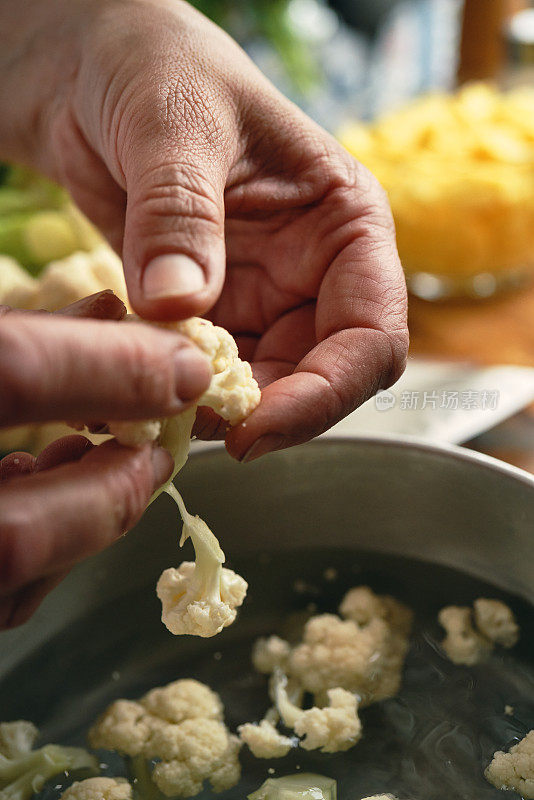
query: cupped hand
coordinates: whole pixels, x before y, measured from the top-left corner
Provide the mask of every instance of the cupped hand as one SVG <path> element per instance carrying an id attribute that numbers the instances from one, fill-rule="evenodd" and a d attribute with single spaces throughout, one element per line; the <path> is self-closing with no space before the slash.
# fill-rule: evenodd
<path id="1" fill-rule="evenodd" d="M 16 312 L 0 306 L 0 427 L 68 418 L 80 420 L 141 419 L 180 413 L 205 390 L 210 381 L 211 369 L 204 355 L 182 336 L 140 324 L 116 324 L 126 314 L 123 304 L 109 292 L 103 292 L 54 314 Z M 45 595 L 77 561 L 107 546 L 139 520 L 154 490 L 169 477 L 173 464 L 170 454 L 158 447 L 126 448 L 111 440 L 95 447 L 84 436 L 71 435 L 52 443 L 35 458 L 27 453 L 12 453 L 0 461 L 0 629 L 20 624 L 28 618 Z"/>
<path id="2" fill-rule="evenodd" d="M 46 57 L 34 45 L 31 58 L 46 78 L 32 93 L 27 89 L 9 128 L 11 153 L 34 163 L 68 188 L 79 205 L 123 257 L 130 300 L 137 313 L 149 319 L 175 319 L 201 313 L 233 332 L 263 387 L 263 401 L 246 423 L 227 434 L 227 447 L 236 458 L 250 459 L 274 449 L 302 442 L 326 430 L 381 388 L 393 383 L 404 368 L 407 346 L 405 285 L 396 249 L 393 223 L 386 197 L 375 179 L 328 135 L 274 89 L 230 38 L 181 0 L 115 0 L 109 3 L 56 0 L 35 8 L 45 18 L 35 37 L 47 36 Z"/>

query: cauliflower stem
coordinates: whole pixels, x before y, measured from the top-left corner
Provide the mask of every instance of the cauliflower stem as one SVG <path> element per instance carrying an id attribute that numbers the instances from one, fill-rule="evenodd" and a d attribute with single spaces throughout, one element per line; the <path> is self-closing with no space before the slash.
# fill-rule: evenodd
<path id="1" fill-rule="evenodd" d="M 61 773 L 86 769 L 97 771 L 97 761 L 83 749 L 50 744 L 34 751 L 29 751 L 12 759 L 0 754 L 0 800 L 29 800 L 33 794 L 41 790 L 46 782 L 53 777 Z"/>

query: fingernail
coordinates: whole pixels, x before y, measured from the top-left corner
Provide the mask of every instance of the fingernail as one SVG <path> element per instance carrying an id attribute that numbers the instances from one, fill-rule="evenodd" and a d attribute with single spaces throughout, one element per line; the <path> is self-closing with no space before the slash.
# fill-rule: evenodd
<path id="1" fill-rule="evenodd" d="M 168 451 L 161 447 L 154 447 L 152 451 L 152 459 L 154 478 L 154 491 L 167 481 L 172 473 L 174 463 L 172 457 Z"/>
<path id="2" fill-rule="evenodd" d="M 142 286 L 144 294 L 147 299 L 157 299 L 190 295 L 200 291 L 205 288 L 206 282 L 204 272 L 200 266 L 192 259 L 182 254 L 169 254 L 155 257 L 147 266 L 144 273 Z"/>
<path id="3" fill-rule="evenodd" d="M 244 456 L 240 459 L 242 463 L 246 463 L 275 450 L 282 448 L 285 442 L 285 435 L 271 433 L 261 436 L 247 451 Z"/>
<path id="4" fill-rule="evenodd" d="M 184 401 L 188 401 L 196 399 L 207 389 L 210 383 L 212 374 L 211 365 L 207 357 L 202 354 L 198 349 L 191 346 L 184 346 L 177 351 L 175 358 L 175 389 L 178 399 Z"/>

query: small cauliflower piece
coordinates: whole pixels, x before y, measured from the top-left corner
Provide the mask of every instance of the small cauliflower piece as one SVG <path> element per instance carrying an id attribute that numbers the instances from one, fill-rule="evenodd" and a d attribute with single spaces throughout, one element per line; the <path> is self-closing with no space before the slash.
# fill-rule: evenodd
<path id="1" fill-rule="evenodd" d="M 36 740 L 38 736 L 38 729 L 32 722 L 24 720 L 5 722 L 0 723 L 0 754 L 9 759 L 13 759 L 29 752 L 33 749 Z"/>
<path id="2" fill-rule="evenodd" d="M 397 800 L 397 798 L 390 794 L 379 794 L 381 795 L 376 795 L 365 798 L 362 798 L 362 800 Z"/>
<path id="3" fill-rule="evenodd" d="M 279 733 L 275 726 L 268 719 L 264 719 L 257 723 L 247 723 L 243 724 L 238 727 L 238 732 L 240 740 L 245 743 L 256 758 L 270 759 L 283 757 L 287 755 L 291 749 L 295 746 L 296 742 L 290 738 Z"/>
<path id="4" fill-rule="evenodd" d="M 120 421 L 113 421 L 108 424 L 108 429 L 111 436 L 113 436 L 123 445 L 131 447 L 139 447 L 148 442 L 156 441 L 161 434 L 162 424 L 160 420 L 147 420 L 142 422 Z"/>
<path id="5" fill-rule="evenodd" d="M 171 419 L 111 422 L 108 426 L 111 434 L 123 445 L 140 446 L 146 442 L 157 441 L 173 455 L 174 468 L 167 484 L 154 493 L 151 502 L 164 490 L 177 502 L 183 522 L 181 545 L 190 537 L 195 548 L 196 562 L 184 562 L 177 568 L 169 568 L 162 573 L 157 585 L 157 594 L 162 603 L 162 621 L 174 635 L 188 634 L 206 637 L 215 635 L 235 620 L 237 607 L 242 604 L 248 587 L 245 581 L 233 571 L 222 567 L 224 556 L 217 540 L 204 521 L 188 513 L 183 501 L 171 482 L 187 460 L 196 410 L 199 405 L 210 407 L 231 425 L 236 425 L 250 415 L 260 401 L 261 393 L 249 364 L 240 359 L 234 338 L 225 330 L 199 317 L 176 323 L 162 323 L 161 327 L 186 335 L 209 357 L 214 372 L 209 388 L 193 407 Z"/>
<path id="6" fill-rule="evenodd" d="M 228 422 L 231 426 L 235 426 L 250 414 L 258 404 L 261 396 L 259 388 L 253 376 L 250 363 L 238 359 L 222 372 L 213 375 L 210 385 L 199 401 L 198 405 L 208 407 Z"/>
<path id="7" fill-rule="evenodd" d="M 438 620 L 446 632 L 446 636 L 441 645 L 448 658 L 455 664 L 471 666 L 477 663 L 489 654 L 492 648 L 491 643 L 482 635 L 475 630 L 472 623 L 472 613 L 469 607 L 448 606 L 439 611 Z"/>
<path id="8" fill-rule="evenodd" d="M 327 690 L 329 705 L 322 708 L 314 707 L 304 711 L 300 719 L 296 722 L 294 730 L 296 734 L 305 738 L 300 742 L 303 748 L 309 750 L 319 749 L 323 752 L 337 752 L 347 750 L 356 744 L 361 739 L 361 722 L 357 714 L 358 706 L 358 700 L 357 696 L 340 688 Z"/>
<path id="9" fill-rule="evenodd" d="M 514 790 L 525 800 L 532 800 L 534 796 L 534 730 L 531 730 L 521 741 L 511 747 L 509 752 L 499 751 L 495 753 L 491 762 L 485 771 L 485 778 L 498 789 Z"/>
<path id="10" fill-rule="evenodd" d="M 38 279 L 34 280 L 31 286 L 16 286 L 6 293 L 3 300 L 7 304 L 29 310 L 44 309 L 50 311 L 54 311 L 104 289 L 110 289 L 127 305 L 127 293 L 121 261 L 111 248 L 103 243 L 90 252 L 76 252 L 62 259 L 50 262 L 45 268 Z"/>
<path id="11" fill-rule="evenodd" d="M 164 323 L 165 327 L 172 329 L 190 338 L 211 360 L 214 374 L 222 373 L 233 365 L 239 358 L 238 347 L 232 335 L 225 329 L 199 317 L 193 317 L 188 319 L 174 323 Z"/>
<path id="12" fill-rule="evenodd" d="M 286 726 L 292 728 L 301 739 L 300 744 L 304 749 L 320 749 L 324 752 L 336 752 L 350 748 L 360 740 L 362 731 L 357 707 L 395 695 L 399 689 L 403 664 L 408 649 L 413 613 L 393 597 L 375 595 L 367 586 L 351 589 L 341 603 L 340 611 L 347 619 L 331 614 L 316 615 L 306 621 L 300 643 L 293 647 L 286 641 L 276 636 L 260 639 L 254 645 L 252 657 L 255 668 L 260 672 L 272 674 L 270 693 L 276 707 L 268 712 L 266 719 L 273 728 L 280 716 Z M 305 691 L 314 694 L 315 706 L 307 709 L 300 707 Z M 257 730 L 250 733 L 257 736 Z"/>
<path id="13" fill-rule="evenodd" d="M 32 297 L 37 281 L 15 260 L 8 256 L 0 255 L 0 304 L 5 304 L 23 308 L 30 297 Z"/>
<path id="14" fill-rule="evenodd" d="M 97 749 L 115 750 L 119 753 L 134 757 L 142 753 L 157 718 L 148 716 L 145 708 L 140 702 L 122 699 L 113 702 L 97 720 L 88 733 L 88 741 L 91 747 Z"/>
<path id="15" fill-rule="evenodd" d="M 360 586 L 349 590 L 343 599 L 339 607 L 339 612 L 342 617 L 352 620 L 363 626 L 367 625 L 375 618 L 384 619 L 393 631 L 398 632 L 403 635 L 408 636 L 410 632 L 413 620 L 413 612 L 405 605 L 389 595 L 376 595 L 368 586 Z"/>
<path id="16" fill-rule="evenodd" d="M 309 750 L 321 749 L 322 752 L 338 752 L 346 750 L 355 745 L 361 737 L 361 722 L 357 714 L 359 698 L 352 693 L 340 688 L 327 690 L 328 706 L 321 708 L 317 706 L 304 710 L 290 700 L 287 689 L 287 677 L 277 669 L 274 675 L 274 698 L 276 708 L 286 726 L 292 728 L 299 737 L 304 737 L 300 743 L 303 748 Z"/>
<path id="17" fill-rule="evenodd" d="M 233 571 L 222 567 L 225 558 L 217 540 L 204 521 L 188 513 L 181 497 L 172 484 L 166 489 L 178 505 L 184 523 L 180 546 L 191 536 L 195 550 L 196 562 L 183 562 L 179 568 L 169 568 L 162 573 L 157 585 L 157 594 L 162 603 L 162 621 L 173 634 L 187 634 L 209 637 L 215 635 L 235 620 L 237 607 L 242 604 L 248 587 L 246 581 Z"/>
<path id="18" fill-rule="evenodd" d="M 394 633 L 384 619 L 375 616 L 363 627 L 352 620 L 342 620 L 333 614 L 324 614 L 313 617 L 306 623 L 302 642 L 292 650 L 288 663 L 288 673 L 301 683 L 304 689 L 313 693 L 322 701 L 328 689 L 340 687 L 357 694 L 362 698 L 362 705 L 377 701 L 396 694 L 400 685 L 402 668 L 408 647 L 408 638 Z"/>
<path id="19" fill-rule="evenodd" d="M 277 668 L 285 671 L 287 663 L 291 650 L 291 644 L 275 635 L 265 638 L 259 638 L 254 644 L 252 654 L 252 660 L 254 668 L 260 673 L 271 674 Z"/>
<path id="20" fill-rule="evenodd" d="M 258 790 L 248 795 L 248 800 L 337 800 L 337 785 L 335 779 L 316 774 L 299 772 L 300 773 L 274 778 L 268 778 Z"/>
<path id="21" fill-rule="evenodd" d="M 240 770 L 238 755 L 240 744 L 237 737 L 230 735 L 223 722 L 207 719 L 189 719 L 178 725 L 156 731 L 152 739 L 151 745 L 153 754 L 157 753 L 163 760 L 155 765 L 152 775 L 157 786 L 166 796 L 192 797 L 201 792 L 205 781 L 209 781 L 214 791 L 219 792 L 232 787 L 240 780 Z"/>
<path id="22" fill-rule="evenodd" d="M 57 775 L 84 770 L 97 771 L 97 763 L 95 758 L 82 748 L 49 744 L 35 750 L 31 749 L 37 735 L 37 731 L 32 723 L 24 721 L 2 723 L 3 744 L 0 753 L 0 799 L 5 800 L 29 800 L 35 793 L 40 792 L 47 781 Z"/>
<path id="23" fill-rule="evenodd" d="M 180 723 L 187 719 L 203 718 L 207 719 L 222 720 L 224 709 L 219 695 L 204 684 L 194 679 L 182 679 L 173 682 L 163 687 L 157 687 L 148 692 L 141 700 L 143 707 L 151 714 L 171 723 Z"/>
<path id="24" fill-rule="evenodd" d="M 198 400 L 196 406 L 206 406 L 211 408 L 232 426 L 246 419 L 259 404 L 261 397 L 261 392 L 255 380 L 249 363 L 240 359 L 235 341 L 229 332 L 207 320 L 194 317 L 184 321 L 173 323 L 158 323 L 158 326 L 187 336 L 201 349 L 210 360 L 213 372 L 211 383 L 207 390 Z M 115 423 L 110 423 L 115 427 L 117 440 L 124 445 L 134 441 L 139 444 L 157 439 L 159 434 L 153 435 L 156 430 L 145 422 L 120 422 L 121 428 L 117 428 Z M 165 437 L 165 427 L 168 420 L 159 420 L 161 427 L 161 437 Z M 140 431 L 137 435 L 129 429 L 144 426 L 144 436 Z M 190 435 L 184 431 L 183 437 L 187 445 L 186 458 L 188 450 Z M 184 461 L 174 470 L 171 480 L 183 465 Z M 136 321 L 136 316 L 129 316 L 127 320 Z M 191 412 L 183 412 L 178 418 Z M 193 414 L 191 426 L 194 420 L 195 407 Z M 162 446 L 167 446 L 165 442 L 161 441 Z"/>
<path id="25" fill-rule="evenodd" d="M 474 615 L 476 625 L 480 632 L 492 642 L 500 645 L 506 648 L 511 648 L 517 643 L 519 636 L 519 627 L 510 608 L 502 602 L 494 599 L 478 598 L 474 603 Z"/>
<path id="26" fill-rule="evenodd" d="M 230 734 L 223 721 L 223 707 L 218 695 L 206 686 L 192 679 L 183 679 L 150 691 L 138 701 L 116 700 L 97 720 L 89 733 L 89 741 L 92 747 L 116 751 L 135 758 L 139 772 L 139 758 L 143 759 L 142 766 L 146 767 L 145 759 L 160 759 L 152 771 L 151 779 L 163 793 L 169 796 L 192 797 L 202 790 L 204 782 L 208 779 L 215 791 L 222 791 L 235 785 L 241 776 L 238 755 L 240 744 L 238 738 Z"/>
<path id="27" fill-rule="evenodd" d="M 61 794 L 60 800 L 132 800 L 132 786 L 123 778 L 114 778 L 98 777 L 96 778 L 90 778 L 73 784 Z"/>

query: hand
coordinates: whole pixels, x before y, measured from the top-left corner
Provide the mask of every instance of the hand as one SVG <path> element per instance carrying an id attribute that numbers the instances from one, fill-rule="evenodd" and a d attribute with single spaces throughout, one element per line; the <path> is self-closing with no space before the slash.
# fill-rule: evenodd
<path id="1" fill-rule="evenodd" d="M 405 286 L 395 244 L 393 222 L 384 193 L 370 173 L 268 83 L 231 39 L 181 0 L 51 0 L 47 2 L 6 0 L 16 18 L 0 51 L 9 53 L 1 65 L 0 105 L 5 117 L 0 123 L 0 142 L 6 155 L 29 161 L 66 186 L 83 211 L 98 225 L 123 258 L 130 299 L 137 313 L 149 319 L 171 319 L 203 314 L 233 332 L 263 387 L 263 401 L 246 423 L 227 434 L 227 447 L 236 458 L 249 459 L 275 449 L 302 442 L 328 429 L 379 389 L 391 385 L 404 369 L 407 347 Z M 12 31 L 20 29 L 19 40 L 13 43 Z"/>
<path id="2" fill-rule="evenodd" d="M 115 324 L 126 313 L 123 304 L 109 292 L 103 292 L 54 314 L 13 312 L 0 306 L 0 427 L 65 418 L 88 419 L 141 419 L 179 413 L 208 386 L 211 373 L 207 360 L 185 337 L 139 324 Z M 0 462 L 0 629 L 20 624 L 30 616 L 45 595 L 77 561 L 107 546 L 139 520 L 154 490 L 169 477 L 173 464 L 168 451 L 147 445 L 141 449 L 122 448 L 114 440 L 95 447 L 85 437 L 72 434 L 53 443 L 36 458 L 26 453 L 12 453 Z"/>

